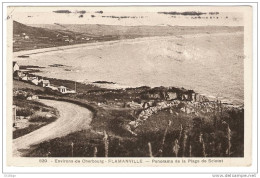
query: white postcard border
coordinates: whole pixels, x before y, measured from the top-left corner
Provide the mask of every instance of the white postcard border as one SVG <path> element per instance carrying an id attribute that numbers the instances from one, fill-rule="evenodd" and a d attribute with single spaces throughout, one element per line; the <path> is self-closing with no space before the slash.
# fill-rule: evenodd
<path id="1" fill-rule="evenodd" d="M 71 168 L 67 167 L 66 168 L 58 167 L 52 168 L 54 167 L 36 167 L 32 168 L 22 167 L 7 167 L 5 163 L 6 163 L 6 155 L 3 155 L 4 167 L 4 172 L 21 172 L 19 173 L 26 172 L 60 172 L 129 172 L 133 170 L 133 168 L 125 167 L 124 168 L 118 167 L 117 168 L 111 167 L 88 167 L 90 168 L 82 167 L 83 168 L 75 167 Z M 206 172 L 210 173 L 215 172 L 257 172 L 256 162 L 257 164 L 256 156 L 252 156 L 252 167 L 242 167 L 238 169 L 233 170 L 232 168 L 228 167 L 210 167 L 210 169 L 198 167 L 188 167 L 188 169 L 185 167 L 178 167 L 178 169 L 169 167 L 169 168 L 164 167 L 160 167 L 160 170 L 153 167 L 144 167 L 134 168 L 135 172 L 191 172 Z M 3 49 L 3 56 L 4 54 L 3 63 L 3 88 L 4 92 L 3 99 L 3 103 L 7 102 L 6 93 L 7 92 L 6 87 L 6 82 L 7 84 L 6 77 L 7 70 L 6 55 L 6 51 L 7 51 L 5 42 L 4 40 Z M 257 39 L 254 37 L 253 42 L 254 59 L 253 62 L 254 66 L 253 71 L 254 78 L 253 83 L 254 87 L 253 96 L 256 96 L 256 92 L 255 86 L 257 82 L 256 76 L 257 70 L 256 66 L 257 60 Z M 253 118 L 252 123 L 253 121 L 252 127 L 253 135 L 256 135 L 257 129 L 256 118 L 257 120 L 257 114 L 255 106 L 257 105 L 257 101 L 255 97 L 253 97 Z M 252 151 L 253 155 L 256 155 L 257 151 L 256 142 L 257 144 L 257 138 L 252 136 L 252 144 L 253 142 Z M 21 5 L 21 3 L 14 3 L 10 4 L 6 3 L 3 6 L 3 15 L 7 14 L 6 11 L 6 7 L 9 5 Z M 246 3 L 254 8 L 252 17 L 256 17 L 257 5 L 252 3 Z M 3 25 L 3 37 L 6 37 L 7 33 L 5 19 L 2 25 Z M 257 19 L 255 18 L 253 20 L 254 22 L 253 35 L 256 36 L 256 29 Z M 3 116 L 5 117 L 7 113 L 6 112 L 5 105 L 4 103 Z M 205 5 L 220 5 L 218 2 L 217 4 L 211 3 L 205 3 Z M 6 143 L 6 138 L 5 134 L 3 136 L 3 144 Z M 6 148 L 4 144 L 3 151 L 5 153 L 7 152 Z M 3 126 L 6 125 L 6 121 L 7 120 L 3 119 Z M 6 133 L 6 128 L 4 126 L 3 132 Z M 34 4 L 38 6 L 43 5 L 44 4 L 39 4 Z M 237 5 L 245 5 L 244 3 L 238 4 Z M 202 4 L 194 4 L 197 5 L 204 5 Z M 95 5 L 101 5 L 99 4 L 92 4 Z M 34 5 L 32 2 L 30 5 Z M 225 2 L 223 5 L 227 5 Z M 65 5 L 71 5 L 69 4 L 63 4 Z M 83 5 L 82 3 L 77 5 Z M 50 4 L 53 5 L 58 5 L 56 4 Z M 162 4 L 165 5 L 170 5 L 168 4 Z M 187 5 L 192 5 L 190 4 L 184 4 Z M 62 4 L 57 4 L 61 6 Z M 124 3 L 120 5 L 125 5 Z M 177 5 L 182 5 L 181 3 Z M 235 157 L 231 159 L 236 159 Z"/>

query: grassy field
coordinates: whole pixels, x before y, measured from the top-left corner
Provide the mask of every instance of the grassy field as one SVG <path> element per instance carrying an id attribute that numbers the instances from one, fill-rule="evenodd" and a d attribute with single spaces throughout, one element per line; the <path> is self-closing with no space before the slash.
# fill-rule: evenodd
<path id="1" fill-rule="evenodd" d="M 13 89 L 26 90 L 31 90 L 35 92 L 36 91 L 44 91 L 44 88 L 43 88 L 39 86 L 33 85 L 29 83 L 21 81 L 15 80 L 13 80 Z"/>

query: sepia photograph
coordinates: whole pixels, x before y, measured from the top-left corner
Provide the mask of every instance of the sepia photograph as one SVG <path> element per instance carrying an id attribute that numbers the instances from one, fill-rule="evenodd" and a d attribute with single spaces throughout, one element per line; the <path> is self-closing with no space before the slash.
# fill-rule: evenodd
<path id="1" fill-rule="evenodd" d="M 251 77 L 244 72 L 251 69 L 244 67 L 252 62 L 250 48 L 245 46 L 250 40 L 251 7 L 245 6 L 230 7 L 206 6 L 146 6 L 141 7 L 127 6 L 123 7 L 111 6 L 32 6 L 8 6 L 7 13 L 9 44 L 8 48 L 10 52 L 7 60 L 9 76 L 10 108 L 12 108 L 7 121 L 9 149 L 12 158 L 55 158 L 122 158 L 122 163 L 128 158 L 153 158 L 152 163 L 156 163 L 156 159 L 169 158 L 169 159 L 186 158 L 188 163 L 195 163 L 197 158 L 207 159 L 208 163 L 222 163 L 225 158 L 243 158 L 251 152 L 251 135 L 246 137 L 246 131 L 250 133 L 250 127 L 245 127 L 246 123 L 250 124 L 252 119 L 244 114 L 251 111 L 247 106 L 251 107 Z M 121 162 L 116 159 L 106 163 Z M 246 167 L 251 162 L 245 161 Z"/>

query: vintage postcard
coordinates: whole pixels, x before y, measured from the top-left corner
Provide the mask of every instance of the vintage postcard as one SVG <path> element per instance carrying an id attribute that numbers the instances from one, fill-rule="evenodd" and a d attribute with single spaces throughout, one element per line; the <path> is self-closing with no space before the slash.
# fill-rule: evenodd
<path id="1" fill-rule="evenodd" d="M 154 166 L 158 167 L 189 166 L 199 167 L 206 166 L 250 166 L 252 162 L 252 58 L 252 7 L 246 6 L 176 6 L 9 6 L 7 10 L 7 67 L 8 107 L 6 125 L 7 166 L 122 166 Z"/>

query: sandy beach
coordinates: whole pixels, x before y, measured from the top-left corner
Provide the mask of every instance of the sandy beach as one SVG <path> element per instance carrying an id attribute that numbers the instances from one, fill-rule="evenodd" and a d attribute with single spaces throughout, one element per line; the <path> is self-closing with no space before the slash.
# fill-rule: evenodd
<path id="1" fill-rule="evenodd" d="M 59 47 L 18 52 L 14 54 L 14 60 L 18 60 L 20 65 L 33 65 L 43 67 L 38 75 L 53 78 L 64 79 L 87 83 L 91 83 L 97 81 L 105 81 L 117 83 L 114 85 L 108 85 L 105 87 L 116 88 L 120 87 L 157 86 L 171 86 L 182 87 L 195 90 L 197 92 L 216 97 L 220 99 L 239 104 L 243 103 L 243 62 L 244 58 L 243 53 L 243 32 L 235 33 L 204 34 L 175 36 L 142 38 L 117 41 L 103 42 L 88 44 Z M 29 58 L 19 58 L 15 57 L 21 55 L 29 55 Z M 53 67 L 54 64 L 59 64 L 59 67 Z"/>

